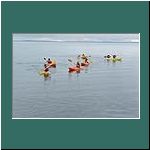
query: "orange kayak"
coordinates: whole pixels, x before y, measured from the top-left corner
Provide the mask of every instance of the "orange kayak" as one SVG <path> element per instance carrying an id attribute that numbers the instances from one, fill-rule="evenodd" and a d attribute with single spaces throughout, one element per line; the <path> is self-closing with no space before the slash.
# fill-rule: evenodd
<path id="1" fill-rule="evenodd" d="M 81 63 L 81 66 L 87 66 L 91 63 Z"/>
<path id="2" fill-rule="evenodd" d="M 68 72 L 79 72 L 80 70 L 81 69 L 75 66 L 74 67 L 70 67 L 68 68 Z"/>

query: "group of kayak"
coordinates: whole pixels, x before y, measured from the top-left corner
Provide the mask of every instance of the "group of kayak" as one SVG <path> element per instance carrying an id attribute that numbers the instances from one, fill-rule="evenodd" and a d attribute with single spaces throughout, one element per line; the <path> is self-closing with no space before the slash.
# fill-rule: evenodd
<path id="1" fill-rule="evenodd" d="M 116 55 L 109 55 L 109 54 L 106 56 L 104 56 L 105 60 L 110 61 L 116 62 L 117 61 L 122 61 L 122 58 L 121 58 Z"/>
<path id="2" fill-rule="evenodd" d="M 77 60 L 74 64 L 74 65 L 68 68 L 68 72 L 70 73 L 73 72 L 77 72 L 77 73 L 81 71 L 82 70 L 83 70 L 91 64 L 89 63 L 92 63 L 89 58 L 90 57 L 92 56 L 88 56 L 84 54 L 79 55 L 77 56 Z M 44 68 L 40 71 L 40 75 L 43 75 L 45 77 L 49 77 L 50 75 L 49 69 L 52 68 L 56 68 L 56 62 L 55 60 L 51 60 L 49 57 L 48 59 L 44 58 L 45 62 L 44 64 Z M 115 55 L 111 55 L 107 54 L 109 55 L 104 56 L 104 59 L 108 61 L 117 62 L 115 61 L 120 61 L 123 59 Z M 72 60 L 70 59 L 67 60 L 72 63 Z"/>
<path id="3" fill-rule="evenodd" d="M 68 68 L 68 72 L 81 72 L 79 71 L 83 69 L 88 66 L 89 66 L 90 62 L 91 63 L 88 58 L 89 57 L 84 54 L 81 55 L 78 55 L 77 60 L 78 58 L 78 60 L 75 65 L 75 66 L 70 67 Z M 81 64 L 80 62 L 81 60 Z"/>
<path id="4" fill-rule="evenodd" d="M 43 70 L 41 72 L 40 70 L 40 75 L 43 75 L 45 77 L 49 77 L 50 76 L 49 69 L 52 68 L 56 68 L 56 61 L 55 60 L 51 60 L 49 57 L 48 59 L 44 58 L 45 61 Z"/>
<path id="5" fill-rule="evenodd" d="M 80 72 L 80 70 L 82 70 L 90 64 L 90 62 L 88 58 L 89 57 L 84 54 L 80 55 L 78 55 L 77 58 L 78 59 L 76 63 L 74 63 L 74 66 L 68 68 L 68 72 Z M 49 77 L 50 75 L 49 69 L 52 68 L 56 68 L 56 62 L 55 60 L 51 60 L 49 57 L 48 59 L 44 58 L 45 62 L 44 64 L 44 68 L 40 71 L 40 75 L 43 75 L 45 77 Z M 69 58 L 68 61 L 72 62 L 71 58 L 70 60 Z"/>

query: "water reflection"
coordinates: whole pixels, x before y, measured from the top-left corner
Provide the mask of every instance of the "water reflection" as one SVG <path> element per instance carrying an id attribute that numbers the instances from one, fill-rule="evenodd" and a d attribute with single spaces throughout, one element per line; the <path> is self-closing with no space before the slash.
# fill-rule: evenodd
<path id="1" fill-rule="evenodd" d="M 46 81 L 51 80 L 51 76 L 47 76 L 49 77 L 44 77 L 44 81 Z"/>

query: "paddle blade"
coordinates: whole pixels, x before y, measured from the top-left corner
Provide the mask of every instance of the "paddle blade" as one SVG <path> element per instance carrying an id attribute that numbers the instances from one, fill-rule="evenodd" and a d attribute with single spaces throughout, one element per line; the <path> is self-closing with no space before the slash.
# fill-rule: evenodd
<path id="1" fill-rule="evenodd" d="M 43 72 L 41 71 L 38 72 L 39 75 L 43 75 Z"/>
<path id="2" fill-rule="evenodd" d="M 70 59 L 67 60 L 70 62 L 72 62 L 72 60 Z"/>

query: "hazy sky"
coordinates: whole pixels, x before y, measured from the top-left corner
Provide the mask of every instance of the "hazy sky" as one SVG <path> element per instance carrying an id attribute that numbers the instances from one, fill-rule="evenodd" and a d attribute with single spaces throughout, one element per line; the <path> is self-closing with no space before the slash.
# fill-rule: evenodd
<path id="1" fill-rule="evenodd" d="M 60 41 L 58 40 L 63 41 L 77 41 L 75 40 L 80 41 L 105 41 L 122 42 L 138 42 L 139 40 L 139 34 L 13 34 L 14 41 L 15 40 L 43 40 L 54 41 L 52 40 Z"/>

